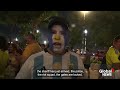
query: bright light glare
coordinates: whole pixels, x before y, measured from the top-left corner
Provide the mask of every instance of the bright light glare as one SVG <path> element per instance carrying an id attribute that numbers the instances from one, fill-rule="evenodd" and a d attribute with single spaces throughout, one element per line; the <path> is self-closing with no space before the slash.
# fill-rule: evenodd
<path id="1" fill-rule="evenodd" d="M 41 31 L 37 30 L 36 29 L 36 33 L 39 33 Z"/>
<path id="2" fill-rule="evenodd" d="M 80 11 L 84 14 L 90 13 L 89 12 L 89 11 Z"/>
<path id="3" fill-rule="evenodd" d="M 72 29 L 73 28 L 77 26 L 74 24 L 71 25 Z"/>
<path id="4" fill-rule="evenodd" d="M 18 38 L 15 38 L 15 41 L 18 41 Z"/>
<path id="5" fill-rule="evenodd" d="M 45 46 L 47 43 L 47 41 L 44 41 Z"/>
<path id="6" fill-rule="evenodd" d="M 89 32 L 85 29 L 84 32 L 86 34 Z"/>

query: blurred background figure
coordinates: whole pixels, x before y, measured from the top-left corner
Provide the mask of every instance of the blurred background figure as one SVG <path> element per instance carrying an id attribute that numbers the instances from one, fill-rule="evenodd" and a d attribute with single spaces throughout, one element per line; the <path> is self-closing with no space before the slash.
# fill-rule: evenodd
<path id="1" fill-rule="evenodd" d="M 85 70 L 87 74 L 87 76 L 85 77 L 89 78 L 89 76 L 90 72 L 89 74 L 90 61 L 91 54 L 87 48 L 86 50 L 86 54 L 82 54 L 81 56 L 84 64 Z"/>
<path id="2" fill-rule="evenodd" d="M 49 50 L 48 47 L 49 49 L 49 44 L 44 45 L 46 44 L 44 44 L 39 45 L 41 46 L 42 51 L 46 52 L 45 53 L 49 51 Z"/>
<path id="3" fill-rule="evenodd" d="M 0 79 L 4 79 L 4 76 L 6 68 L 8 64 L 9 57 L 8 50 L 7 50 L 8 48 L 8 44 L 6 38 L 2 36 L 0 36 Z"/>
<path id="4" fill-rule="evenodd" d="M 21 64 L 22 64 L 27 60 L 30 55 L 31 57 L 31 55 L 39 52 L 42 51 L 42 50 L 39 44 L 35 39 L 35 36 L 33 34 L 29 34 L 25 36 L 26 43 L 27 45 L 24 50 L 21 57 L 17 57 L 17 58 L 22 60 L 20 60 Z"/>
<path id="5" fill-rule="evenodd" d="M 91 54 L 87 48 L 86 52 L 84 64 L 85 68 L 88 70 L 90 66 L 90 60 Z"/>
<path id="6" fill-rule="evenodd" d="M 65 49 L 67 53 L 68 52 L 71 51 L 70 47 L 68 46 L 67 45 Z"/>
<path id="7" fill-rule="evenodd" d="M 120 77 L 118 77 L 120 74 L 119 75 L 120 71 L 120 35 L 116 36 L 113 40 L 111 48 L 110 46 L 106 54 L 106 61 L 107 67 L 108 69 L 112 69 L 112 67 L 115 71 L 115 73 L 113 74 L 115 74 L 114 78 L 116 79 L 120 79 Z"/>
<path id="8" fill-rule="evenodd" d="M 10 45 L 8 49 L 9 51 L 9 61 L 5 74 L 5 78 L 8 79 L 14 79 L 16 75 L 20 68 L 20 61 L 16 59 L 18 58 L 15 57 L 20 57 L 22 54 L 22 50 L 14 43 L 10 44 Z"/>
<path id="9" fill-rule="evenodd" d="M 76 53 L 80 55 L 81 55 L 81 53 L 80 49 L 76 49 Z"/>
<path id="10" fill-rule="evenodd" d="M 42 50 L 43 52 L 46 47 L 45 44 L 41 44 L 41 46 L 40 44 Z"/>
<path id="11" fill-rule="evenodd" d="M 51 52 L 49 49 L 49 44 L 46 44 L 45 47 L 44 51 L 47 52 Z"/>

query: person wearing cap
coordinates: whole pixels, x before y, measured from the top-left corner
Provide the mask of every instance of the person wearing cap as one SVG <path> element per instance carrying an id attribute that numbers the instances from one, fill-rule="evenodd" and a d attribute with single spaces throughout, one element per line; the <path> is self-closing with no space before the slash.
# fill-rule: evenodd
<path id="1" fill-rule="evenodd" d="M 84 70 L 84 66 L 82 61 L 79 56 L 79 55 L 73 52 L 67 52 L 66 49 L 65 49 L 68 44 L 69 38 L 69 26 L 67 22 L 64 18 L 58 17 L 52 17 L 48 25 L 49 35 L 48 34 L 49 45 L 48 52 L 45 53 L 44 51 L 37 53 L 29 57 L 24 64 L 19 72 L 16 77 L 16 79 L 66 79 L 79 78 L 77 77 L 64 77 L 58 76 L 60 77 L 55 76 L 51 76 L 47 77 L 43 76 L 39 76 L 39 73 L 37 72 L 42 72 L 39 70 L 61 70 L 80 69 Z"/>

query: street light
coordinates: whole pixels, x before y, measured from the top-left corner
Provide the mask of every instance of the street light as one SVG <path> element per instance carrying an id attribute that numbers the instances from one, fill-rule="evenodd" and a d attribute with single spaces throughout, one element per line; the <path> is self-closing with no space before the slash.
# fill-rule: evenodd
<path id="1" fill-rule="evenodd" d="M 83 26 L 84 32 L 84 41 L 85 49 L 84 47 L 85 51 L 86 54 L 86 48 L 87 40 L 86 39 L 88 31 L 87 32 L 86 26 L 86 22 L 85 24 L 86 18 L 86 14 L 90 13 L 88 12 L 90 11 L 81 11 L 82 14 L 83 12 L 84 18 L 84 28 Z"/>
<path id="2" fill-rule="evenodd" d="M 47 43 L 47 41 L 44 41 L 45 46 Z"/>
<path id="3" fill-rule="evenodd" d="M 36 29 L 36 33 L 39 33 L 41 31 L 37 30 Z"/>
<path id="4" fill-rule="evenodd" d="M 84 15 L 84 19 L 85 21 L 85 17 L 88 12 L 89 14 L 89 11 L 81 11 Z"/>
<path id="5" fill-rule="evenodd" d="M 88 32 L 87 29 L 84 30 L 85 35 L 86 37 Z"/>
<path id="6" fill-rule="evenodd" d="M 86 54 L 86 49 L 87 41 L 86 37 L 88 32 L 86 28 L 84 31 L 85 37 L 85 52 Z"/>
<path id="7" fill-rule="evenodd" d="M 81 12 L 84 16 L 84 27 L 85 27 L 86 15 L 87 13 L 88 15 L 89 11 L 81 11 Z"/>
<path id="8" fill-rule="evenodd" d="M 15 41 L 18 41 L 18 38 L 16 36 Z"/>

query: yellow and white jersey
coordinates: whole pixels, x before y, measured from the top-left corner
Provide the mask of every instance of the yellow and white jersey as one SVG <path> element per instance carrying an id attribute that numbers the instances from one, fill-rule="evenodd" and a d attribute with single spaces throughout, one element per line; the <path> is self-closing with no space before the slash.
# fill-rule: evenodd
<path id="1" fill-rule="evenodd" d="M 16 79 L 57 79 L 72 78 L 70 77 L 38 77 L 37 74 L 37 70 L 40 70 L 45 68 L 47 70 L 67 70 L 71 68 L 74 69 L 79 70 L 77 69 L 84 70 L 84 66 L 82 60 L 81 60 L 79 55 L 73 52 L 67 52 L 63 55 L 61 55 L 55 56 L 48 53 L 46 53 L 43 51 L 41 52 L 40 52 L 30 56 L 27 60 L 23 65 L 21 69 L 18 74 L 17 73 Z M 71 66 L 72 64 L 72 68 Z"/>

